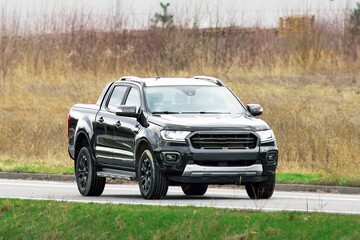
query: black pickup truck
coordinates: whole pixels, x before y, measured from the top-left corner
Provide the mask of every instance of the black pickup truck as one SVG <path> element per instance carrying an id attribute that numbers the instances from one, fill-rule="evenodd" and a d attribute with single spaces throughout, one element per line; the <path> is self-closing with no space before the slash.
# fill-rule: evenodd
<path id="1" fill-rule="evenodd" d="M 186 195 L 202 195 L 206 193 L 209 184 L 244 184 L 249 197 L 253 199 L 267 199 L 272 196 L 275 185 L 275 176 L 278 159 L 278 148 L 273 131 L 264 121 L 255 117 L 263 112 L 261 105 L 255 104 L 244 105 L 229 88 L 216 78 L 201 76 L 190 78 L 141 78 L 129 76 L 110 83 L 105 87 L 96 104 L 77 104 L 72 107 L 68 115 L 68 151 L 75 164 L 75 174 L 79 191 L 83 196 L 100 196 L 105 188 L 106 178 L 138 180 L 141 194 L 145 199 L 160 199 L 166 196 L 169 185 L 180 186 Z"/>

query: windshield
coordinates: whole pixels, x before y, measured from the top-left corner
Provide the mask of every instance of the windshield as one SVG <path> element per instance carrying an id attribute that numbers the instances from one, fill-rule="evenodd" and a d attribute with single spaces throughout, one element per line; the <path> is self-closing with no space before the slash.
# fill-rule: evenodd
<path id="1" fill-rule="evenodd" d="M 145 94 L 147 107 L 150 112 L 154 114 L 184 114 L 188 113 L 213 114 L 245 114 L 245 110 L 241 104 L 231 92 L 226 87 L 212 86 L 156 86 L 154 87 L 145 87 Z"/>

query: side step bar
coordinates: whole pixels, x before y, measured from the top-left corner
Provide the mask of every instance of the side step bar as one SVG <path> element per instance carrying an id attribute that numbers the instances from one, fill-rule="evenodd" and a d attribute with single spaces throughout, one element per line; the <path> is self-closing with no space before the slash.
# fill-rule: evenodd
<path id="1" fill-rule="evenodd" d="M 104 168 L 102 171 L 97 172 L 97 176 L 100 177 L 104 177 L 116 179 L 134 180 L 136 180 L 136 176 L 135 172 L 121 170 L 117 170 Z"/>

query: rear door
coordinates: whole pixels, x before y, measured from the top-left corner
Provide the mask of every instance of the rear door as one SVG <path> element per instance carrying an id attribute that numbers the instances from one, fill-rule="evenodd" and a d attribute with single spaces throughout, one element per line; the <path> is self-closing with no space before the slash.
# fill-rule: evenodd
<path id="1" fill-rule="evenodd" d="M 113 158 L 114 140 L 114 133 L 117 121 L 117 117 L 114 113 L 117 107 L 125 103 L 125 98 L 129 90 L 129 86 L 120 85 L 112 86 L 110 90 L 106 96 L 98 113 L 97 113 L 94 126 L 95 126 L 95 153 L 97 161 L 104 165 L 115 165 L 116 163 Z"/>

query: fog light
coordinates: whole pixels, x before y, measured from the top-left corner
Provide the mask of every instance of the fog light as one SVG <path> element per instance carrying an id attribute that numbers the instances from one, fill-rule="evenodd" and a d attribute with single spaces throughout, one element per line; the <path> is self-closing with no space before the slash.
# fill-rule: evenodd
<path id="1" fill-rule="evenodd" d="M 166 161 L 170 162 L 174 162 L 178 160 L 178 155 L 176 154 L 165 154 Z"/>
<path id="2" fill-rule="evenodd" d="M 163 152 L 162 155 L 162 159 L 165 163 L 173 165 L 178 165 L 181 161 L 181 155 L 179 153 L 175 152 Z"/>
<path id="3" fill-rule="evenodd" d="M 275 152 L 269 152 L 267 155 L 267 161 L 270 162 L 275 162 L 277 159 L 277 153 Z"/>

